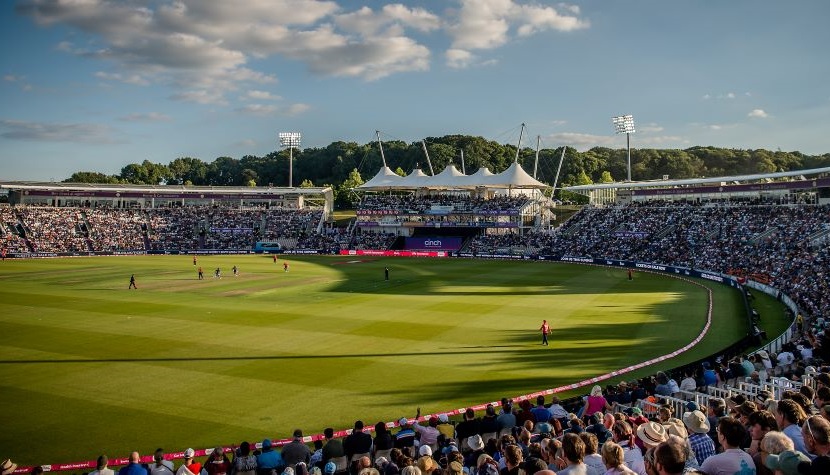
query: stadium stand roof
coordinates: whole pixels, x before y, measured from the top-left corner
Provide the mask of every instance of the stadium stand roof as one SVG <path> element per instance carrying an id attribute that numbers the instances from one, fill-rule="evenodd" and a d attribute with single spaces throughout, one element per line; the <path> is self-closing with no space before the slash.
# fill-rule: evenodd
<path id="1" fill-rule="evenodd" d="M 268 193 L 283 194 L 287 193 L 298 194 L 318 195 L 331 191 L 330 187 L 291 188 L 285 187 L 209 186 L 161 185 L 111 184 L 51 182 L 17 181 L 0 181 L 0 189 L 15 190 L 40 190 L 71 191 L 107 191 L 153 193 L 166 193 L 197 194 L 210 193 L 261 194 Z"/>
<path id="2" fill-rule="evenodd" d="M 370 191 L 391 190 L 409 190 L 422 188 L 435 189 L 506 188 L 519 188 L 542 189 L 551 187 L 530 176 L 518 163 L 514 162 L 507 170 L 494 175 L 489 169 L 483 168 L 471 175 L 467 175 L 459 171 L 454 165 L 450 164 L 441 172 L 433 176 L 425 175 L 421 169 L 417 168 L 411 173 L 404 177 L 397 175 L 388 166 L 382 167 L 376 175 L 364 184 L 359 186 L 358 189 Z"/>
<path id="3" fill-rule="evenodd" d="M 334 194 L 331 187 L 266 187 L 220 186 L 152 185 L 48 182 L 18 181 L 0 181 L 0 191 L 8 192 L 10 196 L 17 196 L 17 203 L 26 204 L 47 200 L 70 200 L 75 199 L 100 200 L 118 202 L 125 200 L 133 202 L 146 202 L 153 203 L 157 200 L 179 200 L 183 203 L 188 202 L 207 202 L 212 200 L 241 202 L 245 201 L 256 202 L 270 202 L 274 200 L 286 199 L 316 204 L 321 203 L 327 211 L 333 210 Z"/>
<path id="4" fill-rule="evenodd" d="M 668 180 L 660 180 L 633 182 L 620 182 L 572 186 L 562 188 L 563 190 L 575 192 L 605 189 L 631 189 L 653 187 L 668 187 L 691 186 L 714 183 L 725 184 L 737 183 L 769 179 L 774 179 L 792 177 L 808 177 L 813 175 L 817 175 L 830 173 L 830 167 L 821 168 L 772 173 L 717 177 L 688 179 Z"/>

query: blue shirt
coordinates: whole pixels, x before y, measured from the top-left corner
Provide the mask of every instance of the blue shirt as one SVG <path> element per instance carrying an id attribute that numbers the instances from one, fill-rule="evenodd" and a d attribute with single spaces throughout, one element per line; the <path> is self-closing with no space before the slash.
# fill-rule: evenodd
<path id="1" fill-rule="evenodd" d="M 145 467 L 138 463 L 132 463 L 132 462 L 127 465 L 121 468 L 118 473 L 120 475 L 148 475 L 148 471 Z"/>
<path id="2" fill-rule="evenodd" d="M 551 415 L 549 410 L 543 406 L 537 406 L 530 410 L 537 422 L 547 422 L 551 419 Z"/>
<path id="3" fill-rule="evenodd" d="M 283 466 L 284 464 L 282 457 L 279 451 L 272 449 L 267 451 L 263 451 L 260 455 L 257 456 L 257 467 L 264 469 L 273 469 L 278 468 Z"/>
<path id="4" fill-rule="evenodd" d="M 809 452 L 806 448 L 804 441 L 802 432 L 800 427 L 796 424 L 791 424 L 781 431 L 793 441 L 795 450 L 801 452 L 809 457 L 813 458 Z"/>

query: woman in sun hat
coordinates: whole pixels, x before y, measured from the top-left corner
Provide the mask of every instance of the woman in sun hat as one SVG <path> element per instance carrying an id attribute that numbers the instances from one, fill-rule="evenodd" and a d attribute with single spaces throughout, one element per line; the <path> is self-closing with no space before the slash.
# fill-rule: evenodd
<path id="1" fill-rule="evenodd" d="M 14 463 L 9 459 L 7 459 L 2 462 L 1 468 L 2 466 L 2 475 L 8 475 L 12 473 L 16 470 L 18 465 Z"/>
<path id="2" fill-rule="evenodd" d="M 665 427 L 659 423 L 650 421 L 637 427 L 636 432 L 638 438 L 643 444 L 646 449 L 652 448 L 667 440 L 667 436 Z"/>

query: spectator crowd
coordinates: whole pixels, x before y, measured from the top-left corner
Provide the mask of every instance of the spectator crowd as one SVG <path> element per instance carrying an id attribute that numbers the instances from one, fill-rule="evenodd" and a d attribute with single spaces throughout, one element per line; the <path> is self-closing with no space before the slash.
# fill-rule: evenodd
<path id="1" fill-rule="evenodd" d="M 678 374 L 657 373 L 654 377 L 593 388 L 590 394 L 569 403 L 540 396 L 536 401 L 503 399 L 499 405 L 489 405 L 481 415 L 469 408 L 457 422 L 445 414 L 401 419 L 395 424 L 378 423 L 371 432 L 358 420 L 348 437 L 336 438 L 328 428 L 311 449 L 297 429 L 290 443 L 278 449 L 268 438 L 257 445 L 245 441 L 227 451 L 217 446 L 203 463 L 196 462 L 190 448 L 178 470 L 159 449 L 150 464 L 143 464 L 137 452 L 118 475 L 149 475 L 166 471 L 181 475 L 336 475 L 515 475 L 682 474 L 830 474 L 830 368 L 821 365 L 830 360 L 830 277 L 830 246 L 815 240 L 824 235 L 830 222 L 830 206 L 743 204 L 729 206 L 655 203 L 581 210 L 556 233 L 482 235 L 469 244 L 471 249 L 546 255 L 623 259 L 724 272 L 745 271 L 750 274 L 768 276 L 768 284 L 792 297 L 802 312 L 799 337 L 773 356 L 762 350 L 752 355 L 724 355 Z M 238 246 L 255 239 L 296 239 L 296 244 L 334 249 L 343 241 L 334 232 L 316 233 L 322 215 L 314 211 L 161 208 L 143 211 L 66 209 L 17 207 L 0 209 L 3 244 L 11 248 L 23 238 L 31 250 L 76 250 L 125 248 L 146 245 L 153 249 L 191 248 L 195 246 Z M 412 209 L 424 213 L 427 203 L 407 198 L 380 196 L 364 201 L 365 209 Z M 366 234 L 364 243 L 357 238 L 350 245 L 384 245 L 388 236 Z M 94 475 L 112 475 L 104 455 Z M 491 204 L 502 210 L 522 205 L 517 199 Z M 467 204 L 448 197 L 445 205 L 461 208 Z M 768 384 L 788 382 L 777 394 Z M 2 475 L 9 475 L 13 462 L 5 461 Z M 728 397 L 715 397 L 714 389 L 726 390 Z M 753 385 L 753 391 L 739 390 L 739 384 Z M 681 411 L 670 401 L 685 400 Z"/>

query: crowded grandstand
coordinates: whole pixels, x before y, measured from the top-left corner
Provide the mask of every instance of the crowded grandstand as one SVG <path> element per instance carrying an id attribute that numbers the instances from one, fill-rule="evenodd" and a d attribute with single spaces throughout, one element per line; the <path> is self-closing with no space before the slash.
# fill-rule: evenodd
<path id="1" fill-rule="evenodd" d="M 69 185 L 2 183 L 11 204 L 0 206 L 0 236 L 4 257 L 40 257 L 134 253 L 224 253 L 282 252 L 335 253 L 437 251 L 447 257 L 536 259 L 653 269 L 690 275 L 771 294 L 786 304 L 794 323 L 785 334 L 765 341 L 754 334 L 739 346 L 695 364 L 647 378 L 594 387 L 587 397 L 562 402 L 554 395 L 502 401 L 480 407 L 407 418 L 374 427 L 374 435 L 358 420 L 351 431 L 331 431 L 310 437 L 297 430 L 291 440 L 245 443 L 226 454 L 226 447 L 141 458 L 137 453 L 115 463 L 134 467 L 149 462 L 148 471 L 174 471 L 169 459 L 185 457 L 177 475 L 235 473 L 255 474 L 452 475 L 551 473 L 720 473 L 720 466 L 733 464 L 748 475 L 776 465 L 767 461 L 793 457 L 804 463 L 802 473 L 830 473 L 830 385 L 830 332 L 825 333 L 830 313 L 830 169 L 780 176 L 722 178 L 719 185 L 668 182 L 571 189 L 586 192 L 592 201 L 564 223 L 556 223 L 556 207 L 543 184 L 520 177 L 471 179 L 451 171 L 433 182 L 419 172 L 409 182 L 392 177 L 384 170 L 360 188 L 363 195 L 352 222 L 341 226 L 332 221 L 330 189 L 194 190 Z M 108 475 L 106 457 L 97 461 L 95 474 Z M 193 458 L 207 455 L 203 466 Z M 3 475 L 16 471 L 10 462 Z"/>

